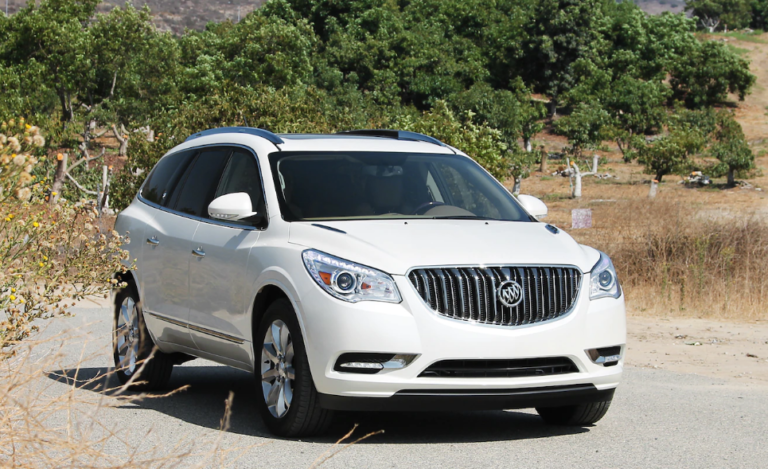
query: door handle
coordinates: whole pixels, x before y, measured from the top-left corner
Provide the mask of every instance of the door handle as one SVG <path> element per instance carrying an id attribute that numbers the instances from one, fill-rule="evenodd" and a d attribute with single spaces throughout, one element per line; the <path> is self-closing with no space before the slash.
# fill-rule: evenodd
<path id="1" fill-rule="evenodd" d="M 192 254 L 199 257 L 204 257 L 205 255 L 205 253 L 202 247 L 203 246 L 201 246 L 196 249 L 192 251 Z"/>
<path id="2" fill-rule="evenodd" d="M 147 238 L 147 244 L 149 244 L 155 246 L 160 244 L 160 242 L 156 235 L 151 237 L 152 238 Z"/>

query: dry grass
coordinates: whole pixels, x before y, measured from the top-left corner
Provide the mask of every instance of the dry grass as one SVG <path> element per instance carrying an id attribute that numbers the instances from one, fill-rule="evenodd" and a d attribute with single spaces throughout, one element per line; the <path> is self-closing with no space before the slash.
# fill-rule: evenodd
<path id="1" fill-rule="evenodd" d="M 768 319 L 768 224 L 764 219 L 709 211 L 704 208 L 692 209 L 689 204 L 682 204 L 670 201 L 615 201 L 595 212 L 595 228 L 588 230 L 575 230 L 571 232 L 578 241 L 606 252 L 614 261 L 627 296 L 630 311 L 660 315 L 679 315 L 744 320 Z"/>
<path id="2" fill-rule="evenodd" d="M 126 391 L 132 383 L 111 387 L 113 370 L 94 377 L 83 378 L 88 363 L 109 354 L 110 350 L 100 350 L 92 356 L 72 350 L 83 350 L 89 335 L 75 330 L 68 330 L 48 339 L 40 340 L 28 339 L 13 346 L 14 353 L 0 360 L 0 468 L 110 468 L 119 469 L 232 467 L 242 463 L 241 459 L 265 443 L 233 444 L 232 439 L 227 438 L 234 395 L 230 391 L 218 429 L 199 431 L 180 436 L 170 448 L 166 439 L 156 437 L 156 432 L 151 428 L 140 434 L 126 423 L 124 412 L 119 409 L 146 399 L 163 399 L 186 390 L 186 386 L 161 394 L 137 394 Z M 310 467 L 317 468 L 356 443 L 383 432 L 375 431 L 351 440 L 356 426 L 317 458 Z M 74 361 L 80 364 L 73 366 L 61 366 Z M 61 317 L 53 321 L 66 321 Z"/>
<path id="3" fill-rule="evenodd" d="M 15 355 L 0 362 L 0 467 L 17 468 L 94 467 L 104 468 L 191 467 L 229 467 L 249 448 L 221 445 L 227 428 L 232 396 L 226 401 L 226 410 L 219 430 L 179 439 L 172 447 L 152 445 L 153 437 L 151 428 L 139 441 L 150 444 L 135 443 L 136 435 L 130 434 L 131 429 L 109 415 L 111 409 L 145 399 L 166 397 L 184 389 L 178 389 L 164 395 L 129 395 L 124 387 L 108 388 L 109 374 L 89 379 L 78 379 L 79 366 L 69 367 L 58 376 L 51 370 L 62 370 L 60 362 L 73 360 L 64 353 L 64 346 L 83 339 L 75 334 L 68 334 L 43 341 L 27 341 L 15 347 Z M 80 363 L 85 363 L 94 357 L 80 355 Z M 62 392 L 62 382 L 66 382 L 69 388 Z"/>

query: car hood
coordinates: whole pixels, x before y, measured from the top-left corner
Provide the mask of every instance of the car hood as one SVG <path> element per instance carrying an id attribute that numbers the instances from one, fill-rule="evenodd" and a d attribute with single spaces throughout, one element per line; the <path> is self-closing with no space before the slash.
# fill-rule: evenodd
<path id="1" fill-rule="evenodd" d="M 496 265 L 515 264 L 538 265 L 573 265 L 585 272 L 589 271 L 600 258 L 597 250 L 579 245 L 573 238 L 563 231 L 552 233 L 544 223 L 467 220 L 356 220 L 351 221 L 317 222 L 291 222 L 289 242 L 372 267 L 394 275 L 404 275 L 412 267 L 429 266 Z"/>

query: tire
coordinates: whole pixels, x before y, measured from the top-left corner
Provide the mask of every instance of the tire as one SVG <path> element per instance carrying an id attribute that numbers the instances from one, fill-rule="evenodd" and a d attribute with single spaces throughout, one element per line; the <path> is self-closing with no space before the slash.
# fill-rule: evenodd
<path id="1" fill-rule="evenodd" d="M 123 386 L 133 378 L 129 389 L 133 391 L 151 391 L 165 388 L 170 378 L 174 363 L 172 357 L 155 349 L 155 345 L 145 324 L 141 302 L 133 286 L 129 285 L 118 292 L 115 297 L 113 325 L 113 356 L 117 377 Z"/>
<path id="2" fill-rule="evenodd" d="M 333 415 L 332 411 L 320 408 L 318 394 L 313 381 L 300 328 L 294 310 L 287 299 L 278 299 L 269 306 L 260 323 L 253 343 L 256 356 L 260 361 L 255 371 L 258 386 L 257 395 L 257 405 L 263 420 L 270 431 L 278 436 L 295 438 L 321 434 L 330 426 Z M 278 336 L 281 340 L 275 340 L 274 335 Z"/>
<path id="3" fill-rule="evenodd" d="M 535 408 L 538 413 L 546 423 L 556 425 L 581 426 L 591 425 L 595 423 L 605 416 L 610 406 L 611 401 L 604 401 L 570 406 L 556 407 L 549 407 Z"/>

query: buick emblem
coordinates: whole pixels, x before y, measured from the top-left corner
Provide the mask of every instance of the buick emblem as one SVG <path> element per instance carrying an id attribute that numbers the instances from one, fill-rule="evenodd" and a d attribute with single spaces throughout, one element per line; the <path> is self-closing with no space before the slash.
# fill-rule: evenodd
<path id="1" fill-rule="evenodd" d="M 523 291 L 521 285 L 515 281 L 505 281 L 498 287 L 497 291 L 498 299 L 503 305 L 511 308 L 516 306 L 523 300 Z"/>

